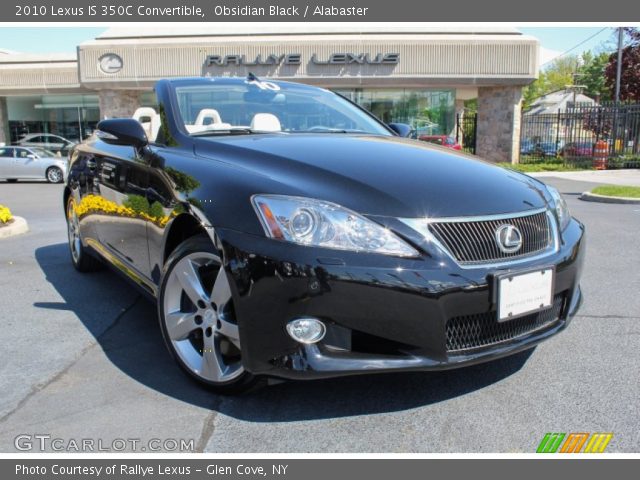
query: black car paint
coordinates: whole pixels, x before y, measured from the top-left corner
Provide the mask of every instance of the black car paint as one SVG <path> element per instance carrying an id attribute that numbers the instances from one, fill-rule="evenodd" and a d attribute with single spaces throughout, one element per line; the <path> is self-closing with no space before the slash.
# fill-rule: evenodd
<path id="1" fill-rule="evenodd" d="M 423 238 L 396 218 L 486 215 L 531 210 L 547 206 L 551 199 L 542 182 L 458 153 L 399 137 L 352 134 L 290 134 L 282 133 L 204 137 L 190 137 L 181 125 L 172 85 L 182 82 L 164 80 L 156 86 L 163 126 L 162 143 L 140 148 L 107 144 L 95 136 L 73 149 L 66 199 L 72 194 L 78 203 L 89 193 L 107 199 L 122 208 L 130 196 L 140 196 L 178 214 L 165 223 L 116 215 L 86 215 L 80 223 L 83 241 L 152 297 L 156 295 L 173 237 L 182 228 L 204 227 L 222 246 L 239 319 L 244 365 L 249 372 L 292 378 L 308 378 L 375 371 L 371 370 L 315 371 L 305 359 L 306 352 L 285 333 L 285 325 L 290 319 L 311 314 L 337 325 L 399 342 L 411 356 L 425 360 L 415 366 L 402 366 L 397 370 L 443 368 L 492 359 L 529 347 L 564 328 L 580 302 L 579 279 L 584 256 L 583 239 L 584 227 L 574 219 L 563 233 L 559 251 L 543 260 L 556 266 L 556 292 L 566 292 L 567 298 L 560 323 L 552 330 L 460 356 L 447 356 L 443 343 L 445 319 L 466 313 L 492 310 L 492 275 L 511 270 L 512 266 L 465 269 L 437 250 L 428 248 Z M 366 215 L 393 230 L 422 252 L 419 258 L 404 258 L 303 247 L 267 238 L 249 199 L 258 192 L 311 197 L 330 201 Z M 542 264 L 534 260 L 517 265 L 517 269 Z M 197 180 L 180 185 L 183 178 Z"/>

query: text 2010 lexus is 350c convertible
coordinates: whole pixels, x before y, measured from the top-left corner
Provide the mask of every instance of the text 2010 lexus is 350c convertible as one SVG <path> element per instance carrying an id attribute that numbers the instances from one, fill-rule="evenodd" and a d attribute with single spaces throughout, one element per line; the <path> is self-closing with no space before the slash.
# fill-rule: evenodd
<path id="1" fill-rule="evenodd" d="M 156 84 L 157 107 L 137 109 L 134 118 L 102 120 L 92 138 L 73 148 L 64 200 L 72 263 L 83 273 L 107 263 L 137 285 L 157 303 L 160 328 L 170 353 L 189 376 L 221 393 L 243 391 L 267 378 L 306 379 L 379 372 L 447 369 L 492 360 L 530 348 L 564 329 L 581 304 L 580 278 L 584 253 L 584 226 L 571 216 L 558 191 L 532 178 L 453 151 L 406 138 L 410 132 L 408 125 L 383 123 L 343 97 L 324 89 L 291 83 L 262 80 L 252 75 L 245 78 L 204 78 L 161 80 Z"/>

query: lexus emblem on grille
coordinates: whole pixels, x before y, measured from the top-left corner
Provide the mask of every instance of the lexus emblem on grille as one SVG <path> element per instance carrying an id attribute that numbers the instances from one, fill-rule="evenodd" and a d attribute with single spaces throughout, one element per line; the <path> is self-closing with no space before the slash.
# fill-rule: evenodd
<path id="1" fill-rule="evenodd" d="M 500 226 L 496 229 L 495 236 L 497 244 L 501 251 L 505 253 L 516 253 L 522 246 L 523 241 L 521 231 L 516 227 L 509 224 L 505 224 Z"/>

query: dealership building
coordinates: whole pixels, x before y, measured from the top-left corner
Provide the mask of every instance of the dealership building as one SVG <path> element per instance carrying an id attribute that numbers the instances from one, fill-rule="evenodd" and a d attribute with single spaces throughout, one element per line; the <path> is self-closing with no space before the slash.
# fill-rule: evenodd
<path id="1" fill-rule="evenodd" d="M 522 88 L 537 78 L 539 66 L 539 41 L 510 28 L 437 27 L 409 24 L 245 24 L 225 23 L 183 27 L 161 26 L 115 27 L 78 46 L 75 54 L 23 54 L 0 50 L 0 143 L 11 143 L 30 133 L 53 133 L 75 141 L 90 134 L 100 119 L 132 115 L 139 106 L 154 106 L 153 84 L 160 78 L 190 76 L 246 76 L 250 71 L 259 77 L 303 82 L 335 90 L 365 107 L 385 121 L 408 123 L 424 134 L 450 134 L 455 131 L 456 119 L 463 115 L 465 101 L 477 98 L 476 154 L 495 161 L 514 161 L 518 159 Z"/>

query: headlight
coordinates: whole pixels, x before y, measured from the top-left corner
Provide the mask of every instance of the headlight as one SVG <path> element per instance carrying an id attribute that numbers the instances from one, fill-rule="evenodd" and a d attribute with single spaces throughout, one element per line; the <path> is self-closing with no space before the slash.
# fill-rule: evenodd
<path id="1" fill-rule="evenodd" d="M 559 224 L 561 231 L 565 229 L 569 222 L 571 217 L 568 207 L 564 199 L 557 189 L 547 185 L 547 189 L 553 199 L 553 206 L 554 212 Z"/>
<path id="2" fill-rule="evenodd" d="M 387 229 L 347 209 L 333 203 L 307 198 L 276 195 L 254 195 L 252 200 L 265 231 L 269 237 L 302 245 L 334 249 L 373 253 L 405 257 L 414 257 L 420 255 L 417 251 Z"/>

